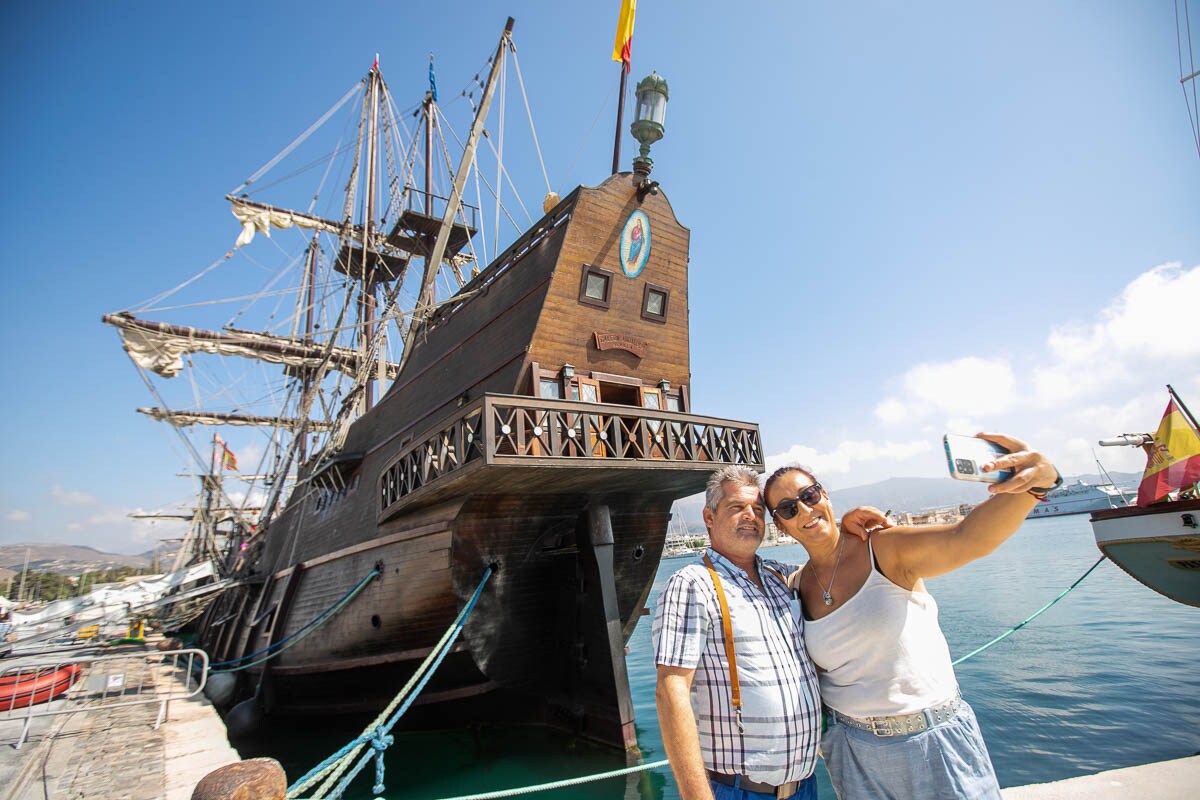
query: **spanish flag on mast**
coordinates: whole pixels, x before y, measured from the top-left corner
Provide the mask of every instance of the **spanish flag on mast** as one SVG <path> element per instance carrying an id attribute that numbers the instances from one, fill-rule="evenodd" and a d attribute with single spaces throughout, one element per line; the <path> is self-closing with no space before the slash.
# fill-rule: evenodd
<path id="1" fill-rule="evenodd" d="M 219 435 L 214 435 L 214 444 L 219 446 L 221 450 L 220 457 L 223 468 L 229 470 L 237 471 L 238 469 L 236 456 L 228 447 Z"/>
<path id="2" fill-rule="evenodd" d="M 1148 463 L 1138 490 L 1137 505 L 1144 507 L 1164 498 L 1169 492 L 1190 486 L 1200 480 L 1200 435 L 1183 411 L 1172 393 L 1160 425 L 1151 443 L 1147 445 Z"/>
<path id="3" fill-rule="evenodd" d="M 623 62 L 626 74 L 631 70 L 631 50 L 637 0 L 622 0 L 622 2 L 615 39 L 612 60 Z"/>

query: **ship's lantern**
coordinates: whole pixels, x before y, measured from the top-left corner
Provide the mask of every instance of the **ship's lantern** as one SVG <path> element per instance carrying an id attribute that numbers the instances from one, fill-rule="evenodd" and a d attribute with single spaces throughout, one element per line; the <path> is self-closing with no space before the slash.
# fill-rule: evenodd
<path id="1" fill-rule="evenodd" d="M 664 134 L 665 113 L 668 100 L 668 84 L 657 72 L 653 72 L 638 83 L 636 90 L 637 104 L 635 119 L 631 125 L 631 133 L 640 144 L 639 154 L 634 160 L 634 183 L 640 187 L 647 183 L 647 178 L 653 166 L 653 161 L 650 157 L 650 146 L 662 138 Z"/>

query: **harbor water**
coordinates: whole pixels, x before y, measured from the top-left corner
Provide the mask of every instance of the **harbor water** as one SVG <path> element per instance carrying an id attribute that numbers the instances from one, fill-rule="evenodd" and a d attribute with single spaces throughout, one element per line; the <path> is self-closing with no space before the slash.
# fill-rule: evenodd
<path id="1" fill-rule="evenodd" d="M 1063 779 L 1104 770 L 1193 755 L 1200 753 L 1200 610 L 1161 597 L 1106 561 L 1055 606 L 1006 639 L 955 668 L 963 693 L 976 710 L 1002 787 Z M 1087 515 L 1030 520 L 992 556 L 927 583 L 940 605 L 942 626 L 956 659 L 1018 624 L 1077 580 L 1099 557 Z M 533 729 L 493 729 L 398 735 L 387 755 L 386 798 L 447 798 L 561 780 L 625 767 L 624 757 L 559 735 Z M 292 781 L 357 734 L 370 718 L 331 725 L 325 721 L 306 727 L 291 722 L 266 729 L 251 742 L 237 742 L 244 756 L 271 755 L 282 760 Z M 650 617 L 643 618 L 629 643 L 628 663 L 641 749 L 646 762 L 665 759 L 654 708 L 654 669 L 650 643 Z M 679 797 L 668 769 L 659 770 L 531 795 L 540 798 L 571 798 L 668 800 Z M 662 562 L 649 601 L 651 609 L 670 574 L 690 562 L 678 557 Z M 796 544 L 764 549 L 767 557 L 793 564 L 804 560 L 804 550 Z M 370 798 L 375 769 L 368 767 L 354 785 L 349 798 Z M 821 797 L 834 798 L 823 768 L 818 768 Z"/>

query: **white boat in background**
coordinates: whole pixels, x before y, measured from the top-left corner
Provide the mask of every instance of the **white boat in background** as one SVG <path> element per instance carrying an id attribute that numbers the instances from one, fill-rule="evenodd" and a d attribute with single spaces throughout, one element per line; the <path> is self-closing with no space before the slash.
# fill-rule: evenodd
<path id="1" fill-rule="evenodd" d="M 1078 514 L 1124 507 L 1130 502 L 1117 487 L 1111 484 L 1089 484 L 1079 481 L 1048 493 L 1045 502 L 1039 504 L 1027 514 L 1027 519 Z"/>
<path id="2" fill-rule="evenodd" d="M 1103 446 L 1139 446 L 1147 452 L 1148 462 L 1139 492 L 1137 505 L 1092 512 L 1091 521 L 1098 548 L 1112 561 L 1144 585 L 1178 602 L 1200 607 L 1200 470 L 1200 431 L 1194 418 L 1169 385 L 1170 400 L 1159 427 L 1155 434 L 1127 434 L 1098 442 Z"/>

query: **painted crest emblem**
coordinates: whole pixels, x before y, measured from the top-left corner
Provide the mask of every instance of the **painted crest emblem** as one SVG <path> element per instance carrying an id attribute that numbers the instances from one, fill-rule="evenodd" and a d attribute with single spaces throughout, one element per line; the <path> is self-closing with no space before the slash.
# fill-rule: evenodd
<path id="1" fill-rule="evenodd" d="M 651 230 L 649 218 L 642 210 L 636 210 L 630 214 L 622 230 L 620 240 L 620 256 L 622 270 L 627 277 L 633 278 L 638 276 L 645 266 L 649 258 L 651 247 Z"/>

